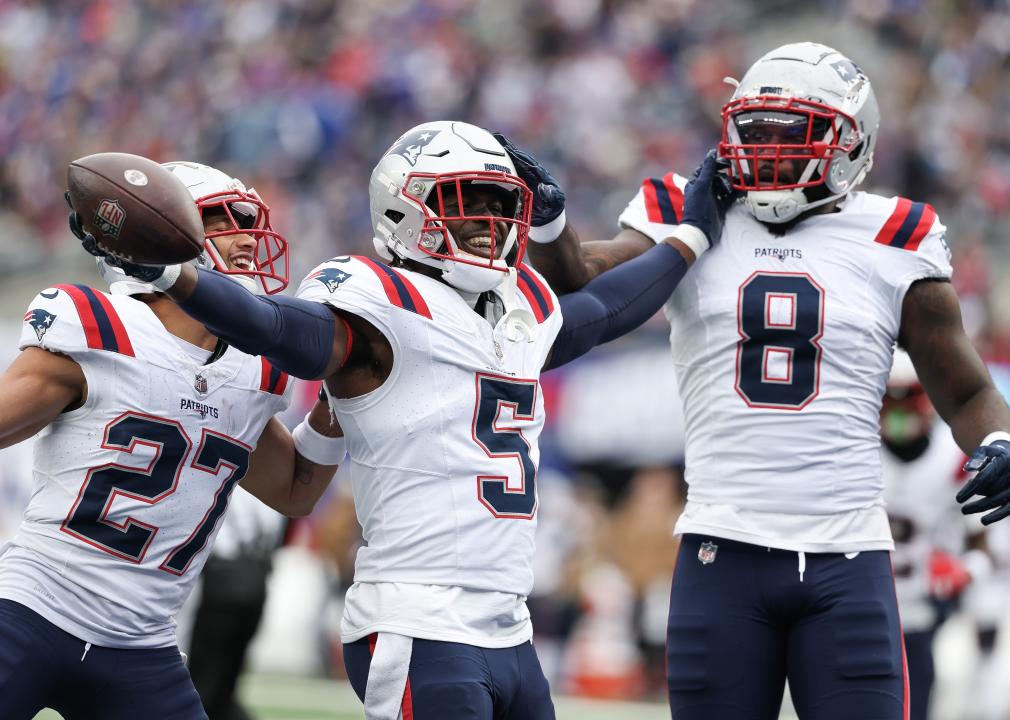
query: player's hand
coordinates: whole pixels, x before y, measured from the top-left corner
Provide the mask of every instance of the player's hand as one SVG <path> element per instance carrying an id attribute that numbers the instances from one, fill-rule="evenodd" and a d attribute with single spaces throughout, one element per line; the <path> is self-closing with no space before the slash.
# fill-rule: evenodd
<path id="1" fill-rule="evenodd" d="M 84 250 L 94 256 L 101 259 L 109 266 L 118 268 L 131 277 L 142 282 L 150 284 L 160 290 L 166 290 L 173 285 L 180 273 L 179 265 L 165 266 L 141 265 L 127 261 L 108 253 L 101 248 L 92 234 L 85 230 L 80 216 L 73 205 L 68 191 L 64 196 L 70 208 L 68 221 L 71 232 L 79 239 Z"/>
<path id="2" fill-rule="evenodd" d="M 965 471 L 977 473 L 974 477 L 966 483 L 956 495 L 957 502 L 963 503 L 974 495 L 981 495 L 983 499 L 978 499 L 963 505 L 961 511 L 965 514 L 978 513 L 993 510 L 980 519 L 985 526 L 994 523 L 1010 515 L 1010 441 L 1002 440 L 995 440 L 991 443 L 977 447 L 964 467 Z"/>
<path id="3" fill-rule="evenodd" d="M 563 220 L 552 237 L 547 237 L 542 233 L 537 233 L 536 229 L 545 227 L 558 220 L 564 213 L 566 198 L 565 194 L 557 181 L 539 160 L 513 143 L 508 137 L 500 133 L 492 134 L 508 153 L 520 178 L 526 183 L 533 195 L 533 203 L 531 223 L 532 227 L 531 238 L 539 242 L 548 242 L 556 238 L 563 228 Z"/>

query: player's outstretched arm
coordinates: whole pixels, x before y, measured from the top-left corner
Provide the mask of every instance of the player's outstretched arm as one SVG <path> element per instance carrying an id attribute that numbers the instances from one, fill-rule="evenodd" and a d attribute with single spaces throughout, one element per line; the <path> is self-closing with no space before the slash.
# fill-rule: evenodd
<path id="1" fill-rule="evenodd" d="M 963 506 L 962 511 L 968 513 L 991 511 L 981 519 L 987 525 L 1010 515 L 1010 420 L 1010 409 L 992 381 L 987 369 L 964 331 L 957 296 L 949 281 L 920 280 L 912 285 L 905 296 L 899 340 L 910 356 L 922 383 L 938 412 L 951 428 L 956 442 L 972 457 L 964 469 L 978 472 L 958 493 L 957 500 L 963 503 L 975 494 L 983 497 Z"/>
<path id="2" fill-rule="evenodd" d="M 329 448 L 325 448 L 321 457 L 308 453 L 328 464 L 311 461 L 300 452 L 295 439 L 277 419 L 273 418 L 267 424 L 251 457 L 249 473 L 241 481 L 242 487 L 268 506 L 289 517 L 301 517 L 309 515 L 333 478 L 339 460 Z M 328 406 L 320 400 L 304 419 L 313 432 L 326 440 L 317 440 L 317 444 L 327 443 L 339 446 L 342 455 L 342 433 L 337 423 L 332 423 Z"/>
<path id="3" fill-rule="evenodd" d="M 218 337 L 247 353 L 267 357 L 275 366 L 293 376 L 305 379 L 318 379 L 330 376 L 340 368 L 345 358 L 349 340 L 346 322 L 337 323 L 333 312 L 320 304 L 283 296 L 267 297 L 254 295 L 219 273 L 195 268 L 189 264 L 163 266 L 139 265 L 110 255 L 99 247 L 92 235 L 84 231 L 79 215 L 72 207 L 69 217 L 70 229 L 81 242 L 84 250 L 123 270 L 126 274 L 150 284 L 176 301 L 185 312 L 202 323 Z"/>
<path id="4" fill-rule="evenodd" d="M 540 161 L 501 133 L 495 133 L 495 137 L 508 153 L 519 175 L 533 193 L 534 202 L 532 212 L 530 236 L 527 252 L 531 262 L 558 294 L 570 293 L 580 289 L 601 273 L 650 249 L 654 244 L 648 237 L 633 230 L 622 231 L 613 241 L 582 243 L 574 229 L 567 221 L 565 210 L 566 197 L 558 182 Z"/>
<path id="5" fill-rule="evenodd" d="M 26 347 L 0 377 L 0 386 L 4 387 L 3 401 L 0 405 L 0 448 L 8 447 L 34 435 L 55 419 L 65 410 L 79 406 L 86 400 L 88 390 L 85 376 L 80 366 L 71 358 L 36 347 Z"/>
<path id="6" fill-rule="evenodd" d="M 615 339 L 637 328 L 663 306 L 698 255 L 705 251 L 710 244 L 709 237 L 717 238 L 721 232 L 722 219 L 732 201 L 732 196 L 718 192 L 716 187 L 718 166 L 715 154 L 711 152 L 699 167 L 685 189 L 684 216 L 669 238 L 636 257 L 599 275 L 581 290 L 560 297 L 563 323 L 544 369 L 560 366 L 580 356 L 597 345 Z"/>

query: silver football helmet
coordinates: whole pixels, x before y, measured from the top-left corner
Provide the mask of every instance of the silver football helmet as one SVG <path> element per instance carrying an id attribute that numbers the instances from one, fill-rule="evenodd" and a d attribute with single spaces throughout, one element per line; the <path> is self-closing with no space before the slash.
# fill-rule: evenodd
<path id="1" fill-rule="evenodd" d="M 486 130 L 463 122 L 439 121 L 422 124 L 406 132 L 386 151 L 372 172 L 369 184 L 370 207 L 376 252 L 385 260 L 406 259 L 440 269 L 446 282 L 464 292 L 477 293 L 497 287 L 521 261 L 527 244 L 532 206 L 531 192 L 517 174 L 511 159 L 499 142 Z M 467 214 L 462 201 L 466 185 L 495 185 L 504 190 L 505 202 L 503 216 Z M 488 223 L 489 257 L 479 256 L 466 251 L 450 233 L 444 222 L 465 219 Z M 499 229 L 501 222 L 509 228 L 503 236 Z"/>
<path id="2" fill-rule="evenodd" d="M 253 188 L 246 189 L 242 181 L 212 167 L 192 162 L 170 162 L 161 164 L 185 184 L 201 213 L 215 212 L 226 221 L 226 227 L 206 234 L 203 253 L 190 263 L 194 265 L 213 269 L 223 273 L 253 292 L 276 293 L 284 289 L 289 280 L 288 243 L 282 235 L 272 229 L 270 222 L 270 209 Z M 256 248 L 248 268 L 231 269 L 215 243 L 216 238 L 230 235 L 246 235 L 256 240 Z M 152 286 L 131 278 L 118 268 L 109 265 L 99 258 L 97 268 L 113 294 L 139 294 L 157 292 Z"/>
<path id="3" fill-rule="evenodd" d="M 722 110 L 723 132 L 719 154 L 730 161 L 729 174 L 734 188 L 746 192 L 746 205 L 758 220 L 768 223 L 786 223 L 807 210 L 843 197 L 863 180 L 871 168 L 879 123 L 879 109 L 870 82 L 861 69 L 841 53 L 824 45 L 806 42 L 785 45 L 767 53 L 751 66 Z M 824 185 L 827 191 L 812 196 L 804 191 Z"/>

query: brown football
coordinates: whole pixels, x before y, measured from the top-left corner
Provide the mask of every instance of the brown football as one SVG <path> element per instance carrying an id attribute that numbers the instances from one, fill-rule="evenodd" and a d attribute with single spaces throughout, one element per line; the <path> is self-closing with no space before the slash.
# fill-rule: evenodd
<path id="1" fill-rule="evenodd" d="M 195 258 L 203 251 L 205 234 L 199 210 L 184 184 L 169 171 L 150 159 L 126 153 L 107 152 L 90 155 L 71 162 L 67 174 L 67 183 L 73 206 L 81 217 L 83 227 L 94 236 L 101 249 L 135 263 L 160 265 L 184 262 Z"/>

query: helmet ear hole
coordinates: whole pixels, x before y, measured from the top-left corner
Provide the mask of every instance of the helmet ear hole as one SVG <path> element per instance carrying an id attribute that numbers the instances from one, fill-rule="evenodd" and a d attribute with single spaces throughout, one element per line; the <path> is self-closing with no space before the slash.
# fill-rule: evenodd
<path id="1" fill-rule="evenodd" d="M 865 141 L 861 141 L 848 155 L 849 159 L 853 161 L 860 157 L 866 145 Z"/>
<path id="2" fill-rule="evenodd" d="M 405 213 L 392 209 L 388 209 L 384 212 L 384 216 L 390 220 L 395 224 L 399 224 L 403 219 L 405 217 Z"/>

